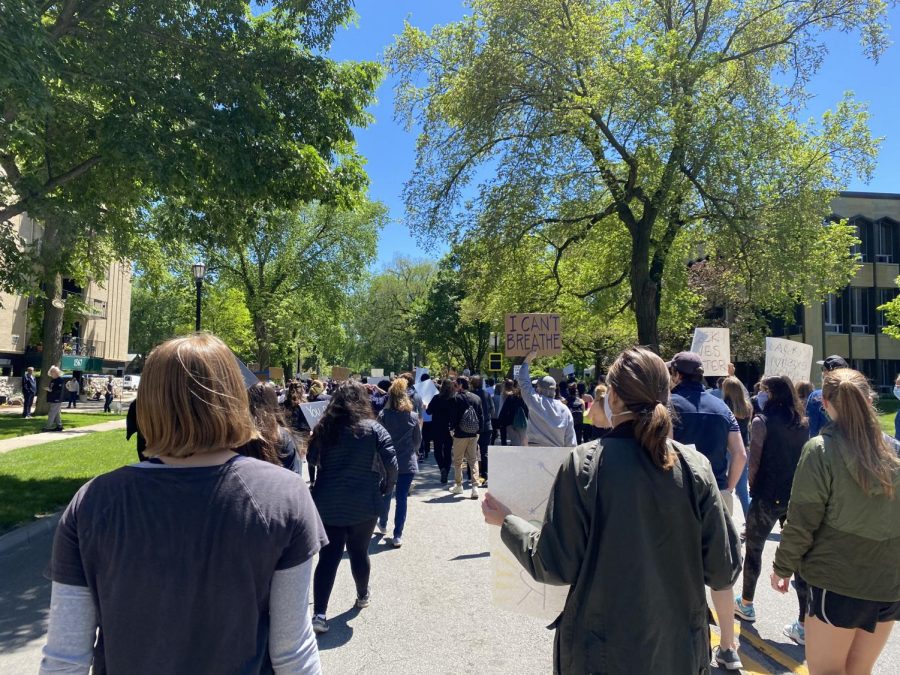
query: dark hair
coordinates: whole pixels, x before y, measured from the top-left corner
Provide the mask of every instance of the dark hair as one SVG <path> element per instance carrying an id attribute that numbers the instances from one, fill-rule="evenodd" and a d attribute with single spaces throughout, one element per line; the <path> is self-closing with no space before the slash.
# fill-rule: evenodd
<path id="1" fill-rule="evenodd" d="M 317 448 L 321 456 L 328 448 L 336 443 L 342 430 L 350 429 L 355 436 L 363 433 L 366 428 L 365 420 L 375 420 L 368 391 L 365 386 L 352 382 L 343 384 L 336 390 L 320 420 L 313 431 L 310 441 L 309 449 Z"/>
<path id="2" fill-rule="evenodd" d="M 668 409 L 670 376 L 665 364 L 659 356 L 646 348 L 639 347 L 627 350 L 621 354 L 609 369 L 607 384 L 616 394 L 635 421 L 634 434 L 640 445 L 647 450 L 654 464 L 665 471 L 670 470 L 675 464 L 676 456 L 669 446 L 668 439 L 672 431 L 672 420 Z"/>
<path id="3" fill-rule="evenodd" d="M 766 415 L 781 414 L 787 417 L 792 425 L 799 425 L 805 423 L 805 411 L 800 402 L 793 384 L 790 378 L 784 375 L 765 377 L 761 382 L 769 394 L 764 411 Z"/>
<path id="4" fill-rule="evenodd" d="M 450 398 L 454 393 L 454 381 L 450 378 L 446 378 L 441 381 L 440 386 L 439 396 L 442 398 Z"/>
<path id="5" fill-rule="evenodd" d="M 297 381 L 292 381 L 289 385 L 285 400 L 285 406 L 292 410 L 304 402 L 305 394 L 305 390 L 303 384 Z"/>
<path id="6" fill-rule="evenodd" d="M 586 388 L 586 384 L 583 382 L 579 381 L 576 385 L 576 389 L 578 393 L 580 396 L 584 396 L 587 390 Z"/>
<path id="7" fill-rule="evenodd" d="M 252 441 L 243 447 L 240 453 L 281 465 L 278 455 L 278 450 L 281 444 L 280 431 L 282 420 L 274 386 L 270 383 L 258 382 L 247 389 L 247 393 L 250 412 L 261 438 Z"/>
<path id="8" fill-rule="evenodd" d="M 470 384 L 468 377 L 464 376 L 457 377 L 457 382 L 463 390 L 469 390 Z"/>
<path id="9" fill-rule="evenodd" d="M 815 388 L 811 382 L 805 381 L 801 381 L 796 383 L 795 384 L 795 389 L 800 400 L 801 404 L 805 404 L 809 397 L 811 395 Z"/>

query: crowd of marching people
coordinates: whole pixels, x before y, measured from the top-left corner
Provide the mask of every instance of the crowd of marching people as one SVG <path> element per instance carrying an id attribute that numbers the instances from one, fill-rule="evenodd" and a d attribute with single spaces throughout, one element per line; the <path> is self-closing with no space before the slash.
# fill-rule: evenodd
<path id="1" fill-rule="evenodd" d="M 728 671 L 743 668 L 731 616 L 752 623 L 764 546 L 777 523 L 782 529 L 769 582 L 780 594 L 795 589 L 800 610 L 784 634 L 803 646 L 813 675 L 870 673 L 900 612 L 900 445 L 880 431 L 870 383 L 837 355 L 824 360 L 822 387 L 808 392 L 785 376 L 765 377 L 750 392 L 733 373 L 709 388 L 699 356 L 683 351 L 667 362 L 650 350 L 635 347 L 620 354 L 599 384 L 532 376 L 533 351 L 511 378 L 496 380 L 466 373 L 432 382 L 427 372 L 368 381 L 292 380 L 283 387 L 246 380 L 236 359 L 220 339 L 201 333 L 167 341 L 149 354 L 129 423 L 139 438 L 139 462 L 95 478 L 79 490 L 60 519 L 51 561 L 52 601 L 42 672 L 181 672 L 314 673 L 321 671 L 315 635 L 328 632 L 329 599 L 346 552 L 360 610 L 371 604 L 369 547 L 375 537 L 403 547 L 410 495 L 422 464 L 435 460 L 439 482 L 452 494 L 480 500 L 486 523 L 500 527 L 502 541 L 536 581 L 572 586 L 563 612 L 555 623 L 554 670 L 559 673 L 707 673 L 711 658 Z M 491 445 L 574 448 L 557 475 L 542 525 L 519 518 L 488 492 Z M 706 588 L 719 622 L 720 644 L 711 652 Z M 745 531 L 738 534 L 731 517 L 735 498 L 745 516 Z M 316 420 L 308 415 L 313 402 L 324 408 Z"/>

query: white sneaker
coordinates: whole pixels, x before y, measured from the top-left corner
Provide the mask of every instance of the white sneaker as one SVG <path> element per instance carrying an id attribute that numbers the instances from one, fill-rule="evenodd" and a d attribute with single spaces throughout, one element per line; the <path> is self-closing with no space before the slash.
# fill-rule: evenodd
<path id="1" fill-rule="evenodd" d="M 393 538 L 392 542 L 392 546 L 395 548 L 400 548 L 402 545 L 402 538 L 398 536 L 397 536 Z"/>
<path id="2" fill-rule="evenodd" d="M 453 494 L 462 494 L 463 490 L 462 486 L 459 484 L 455 484 L 448 490 Z"/>
<path id="3" fill-rule="evenodd" d="M 787 625 L 783 628 L 783 634 L 801 646 L 805 645 L 805 627 L 800 623 L 795 621 L 794 623 Z"/>
<path id="4" fill-rule="evenodd" d="M 479 498 L 479 491 L 477 487 L 473 486 L 471 489 L 470 498 L 474 500 L 478 500 Z"/>
<path id="5" fill-rule="evenodd" d="M 376 524 L 376 526 L 375 530 L 378 534 L 385 535 L 387 531 L 387 527 L 386 525 Z"/>

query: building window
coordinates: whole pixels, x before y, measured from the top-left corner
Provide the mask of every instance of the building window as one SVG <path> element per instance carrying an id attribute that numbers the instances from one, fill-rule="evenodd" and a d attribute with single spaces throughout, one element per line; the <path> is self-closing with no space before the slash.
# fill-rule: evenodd
<path id="1" fill-rule="evenodd" d="M 860 241 L 860 243 L 852 247 L 851 251 L 859 256 L 859 261 L 864 262 L 870 262 L 872 259 L 871 252 L 869 249 L 869 237 L 871 225 L 868 221 L 858 219 L 851 222 L 854 227 L 856 232 L 856 236 Z"/>
<path id="2" fill-rule="evenodd" d="M 850 363 L 851 368 L 865 375 L 868 380 L 874 384 L 877 384 L 877 380 L 878 374 L 877 363 L 875 359 L 852 359 Z"/>
<path id="3" fill-rule="evenodd" d="M 874 231 L 874 256 L 875 262 L 890 263 L 894 263 L 894 248 L 895 224 L 887 220 L 881 220 L 873 225 Z"/>
<path id="4" fill-rule="evenodd" d="M 879 361 L 880 368 L 878 381 L 874 383 L 879 390 L 890 392 L 896 378 L 900 372 L 900 361 L 884 359 Z"/>
<path id="5" fill-rule="evenodd" d="M 870 316 L 871 308 L 869 288 L 851 288 L 850 301 L 850 328 L 852 333 L 871 333 Z"/>
<path id="6" fill-rule="evenodd" d="M 876 307 L 879 307 L 890 302 L 896 298 L 898 294 L 898 289 L 887 289 L 879 288 L 876 292 L 876 299 L 877 303 Z M 888 324 L 885 311 L 877 310 L 876 315 L 878 329 L 881 330 L 885 328 Z"/>
<path id="7" fill-rule="evenodd" d="M 829 294 L 823 304 L 824 321 L 826 333 L 842 333 L 843 318 L 842 305 L 840 296 L 833 294 Z"/>
<path id="8" fill-rule="evenodd" d="M 95 318 L 107 318 L 107 304 L 105 301 L 94 299 L 92 305 L 92 316 Z"/>

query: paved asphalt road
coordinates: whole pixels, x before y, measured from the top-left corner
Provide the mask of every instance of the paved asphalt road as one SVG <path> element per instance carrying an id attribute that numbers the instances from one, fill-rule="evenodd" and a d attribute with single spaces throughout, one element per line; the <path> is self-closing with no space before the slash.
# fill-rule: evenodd
<path id="1" fill-rule="evenodd" d="M 451 496 L 437 483 L 435 466 L 429 461 L 417 480 L 411 500 L 403 549 L 395 550 L 377 536 L 372 543 L 372 605 L 363 611 L 352 609 L 355 595 L 347 561 L 342 562 L 329 611 L 331 631 L 319 641 L 325 673 L 407 674 L 472 672 L 523 675 L 551 673 L 552 634 L 537 620 L 495 609 L 490 602 L 490 573 L 486 534 L 477 501 Z M 0 674 L 36 673 L 49 601 L 49 584 L 43 576 L 50 553 L 50 535 L 0 558 Z M 770 589 L 766 578 L 761 579 L 756 601 L 760 617 L 754 628 L 742 627 L 746 672 L 805 673 L 802 650 L 782 635 L 780 630 L 796 614 L 796 597 L 781 596 Z M 896 630 L 875 671 L 877 675 L 900 674 L 900 630 Z M 769 569 L 776 542 L 767 545 L 764 569 Z"/>

